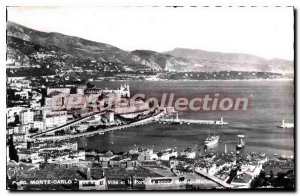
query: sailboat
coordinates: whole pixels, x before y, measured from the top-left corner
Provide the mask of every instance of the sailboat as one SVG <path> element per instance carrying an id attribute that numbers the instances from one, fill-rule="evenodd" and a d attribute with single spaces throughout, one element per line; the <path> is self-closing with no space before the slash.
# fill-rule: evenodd
<path id="1" fill-rule="evenodd" d="M 207 137 L 205 141 L 205 145 L 206 147 L 210 147 L 216 145 L 218 143 L 220 136 L 215 134 L 215 126 L 214 129 L 214 135 L 212 136 Z"/>
<path id="2" fill-rule="evenodd" d="M 244 140 L 243 142 L 244 135 L 238 135 L 239 141 L 236 147 L 237 150 L 240 149 L 244 148 L 245 144 Z"/>

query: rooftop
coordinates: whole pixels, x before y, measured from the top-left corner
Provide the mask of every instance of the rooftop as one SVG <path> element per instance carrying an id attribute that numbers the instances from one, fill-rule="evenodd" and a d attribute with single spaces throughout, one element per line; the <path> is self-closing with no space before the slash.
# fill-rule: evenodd
<path id="1" fill-rule="evenodd" d="M 250 174 L 244 173 L 243 174 L 237 175 L 232 181 L 232 183 L 249 183 L 251 181 L 252 177 Z"/>

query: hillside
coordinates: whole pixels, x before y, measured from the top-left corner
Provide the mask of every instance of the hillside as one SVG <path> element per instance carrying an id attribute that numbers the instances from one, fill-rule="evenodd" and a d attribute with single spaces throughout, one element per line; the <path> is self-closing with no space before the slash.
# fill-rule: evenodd
<path id="1" fill-rule="evenodd" d="M 177 57 L 191 60 L 201 65 L 205 71 L 261 71 L 265 72 L 286 73 L 293 73 L 293 62 L 288 60 L 278 59 L 267 60 L 263 58 L 253 55 L 248 54 L 232 53 L 210 52 L 201 50 L 181 48 L 177 48 L 175 49 L 164 53 Z"/>
<path id="2" fill-rule="evenodd" d="M 161 56 L 167 60 L 164 62 L 162 62 L 160 58 L 157 59 L 154 54 L 153 58 L 144 58 L 143 54 L 139 55 L 139 53 L 132 53 L 104 43 L 95 42 L 80 38 L 51 32 L 49 33 L 38 31 L 11 22 L 7 22 L 7 36 L 18 38 L 25 41 L 48 48 L 51 47 L 55 47 L 54 51 L 59 51 L 73 56 L 79 58 L 84 59 L 88 59 L 93 61 L 118 63 L 125 64 L 130 67 L 133 63 L 135 66 L 138 64 L 147 66 L 152 69 L 159 71 L 163 70 L 165 67 L 169 66 L 169 61 L 170 61 L 176 65 L 181 63 L 177 63 L 177 59 L 168 55 L 161 54 Z M 168 60 L 169 58 L 173 60 Z M 180 62 L 182 60 L 178 60 Z"/>
<path id="3" fill-rule="evenodd" d="M 286 73 L 293 73 L 293 62 L 280 59 L 267 60 L 253 55 L 245 54 L 225 53 L 179 48 L 163 53 L 147 50 L 126 51 L 111 45 L 92 41 L 72 36 L 51 32 L 43 32 L 31 29 L 12 22 L 7 22 L 7 64 L 8 68 L 41 67 L 45 67 L 51 69 L 57 73 L 70 75 L 74 74 L 73 72 L 83 73 L 96 71 L 93 73 L 89 73 L 87 76 L 99 74 L 102 76 L 108 73 L 149 72 L 160 72 L 164 71 L 179 72 L 207 72 L 230 71 L 252 71 L 263 72 Z"/>

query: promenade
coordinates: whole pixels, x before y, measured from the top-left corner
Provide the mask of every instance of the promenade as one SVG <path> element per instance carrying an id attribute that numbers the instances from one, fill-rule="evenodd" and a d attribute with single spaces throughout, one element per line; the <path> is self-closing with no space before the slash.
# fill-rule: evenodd
<path id="1" fill-rule="evenodd" d="M 81 137 L 97 135 L 101 135 L 105 133 L 106 132 L 112 131 L 125 129 L 136 126 L 148 124 L 156 121 L 156 120 L 164 115 L 164 112 L 160 111 L 155 115 L 138 121 L 128 124 L 121 125 L 110 127 L 104 129 L 100 129 L 95 131 L 80 133 L 76 134 L 72 134 L 60 136 L 52 136 L 38 137 L 37 139 L 41 141 L 52 140 L 50 141 L 55 141 L 71 139 Z"/>

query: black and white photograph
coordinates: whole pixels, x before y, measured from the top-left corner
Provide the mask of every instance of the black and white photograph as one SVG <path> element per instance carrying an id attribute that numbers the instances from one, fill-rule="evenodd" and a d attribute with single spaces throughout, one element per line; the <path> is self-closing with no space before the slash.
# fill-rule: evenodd
<path id="1" fill-rule="evenodd" d="M 220 191 L 224 192 L 237 190 L 258 191 L 296 191 L 295 176 L 295 80 L 295 6 L 148 6 L 6 6 L 6 13 L 6 36 L 6 137 L 6 182 L 6 189 L 10 191 L 162 191 Z"/>

